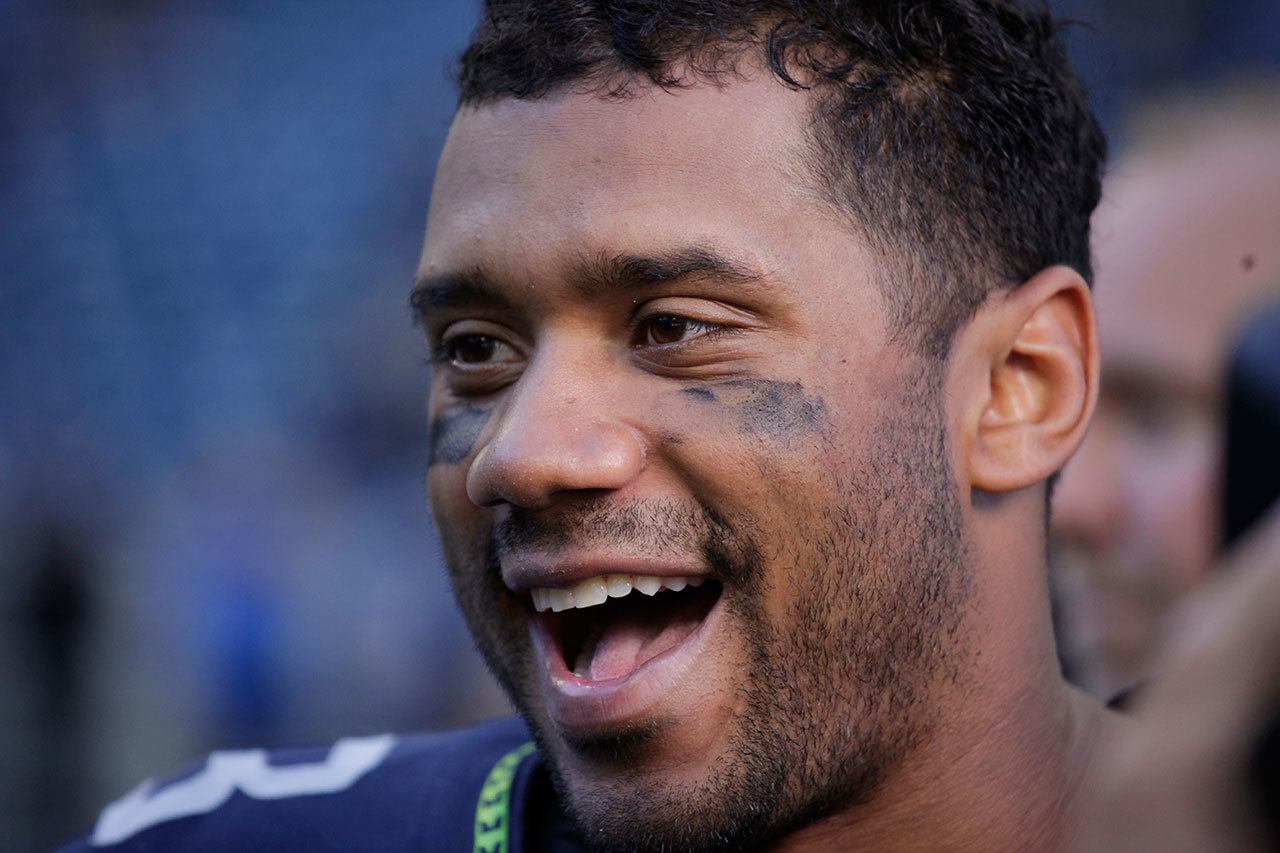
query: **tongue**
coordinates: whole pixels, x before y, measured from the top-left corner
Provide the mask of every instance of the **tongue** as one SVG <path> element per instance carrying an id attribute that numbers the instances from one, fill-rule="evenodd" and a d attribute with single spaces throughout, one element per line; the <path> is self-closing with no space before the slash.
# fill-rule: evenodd
<path id="1" fill-rule="evenodd" d="M 603 680 L 627 676 L 643 664 L 677 645 L 693 633 L 698 624 L 698 620 L 677 619 L 661 624 L 655 624 L 653 618 L 644 618 L 642 614 L 627 614 L 613 619 L 603 630 L 595 644 L 588 671 L 590 680 Z"/>

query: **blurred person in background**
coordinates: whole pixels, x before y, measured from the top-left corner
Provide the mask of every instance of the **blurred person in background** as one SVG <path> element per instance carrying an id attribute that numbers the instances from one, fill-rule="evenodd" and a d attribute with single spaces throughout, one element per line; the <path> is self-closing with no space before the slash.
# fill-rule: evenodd
<path id="1" fill-rule="evenodd" d="M 1093 225 L 1097 273 L 1095 293 L 1104 359 L 1101 396 L 1095 418 L 1083 446 L 1064 471 L 1052 513 L 1054 577 L 1064 661 L 1070 677 L 1099 697 L 1110 698 L 1146 677 L 1168 613 L 1211 570 L 1218 549 L 1225 379 L 1234 332 L 1256 307 L 1280 294 L 1280 87 L 1273 81 L 1160 100 L 1138 113 L 1128 150 L 1110 171 Z"/>

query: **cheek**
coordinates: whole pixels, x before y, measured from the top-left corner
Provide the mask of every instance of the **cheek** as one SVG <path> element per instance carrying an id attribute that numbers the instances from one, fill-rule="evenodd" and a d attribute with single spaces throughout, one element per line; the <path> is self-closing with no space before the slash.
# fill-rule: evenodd
<path id="1" fill-rule="evenodd" d="M 490 418 L 491 411 L 488 407 L 467 406 L 462 408 L 440 413 L 431 418 L 428 437 L 428 469 L 439 466 L 456 466 L 466 461 L 473 451 L 478 437 Z"/>
<path id="2" fill-rule="evenodd" d="M 790 490 L 820 469 L 832 446 L 833 430 L 828 407 L 822 395 L 799 383 L 752 378 L 701 385 L 666 394 L 652 410 L 661 418 L 662 447 L 683 483 L 714 508 L 723 506 L 748 508 L 751 514 L 762 514 L 782 501 L 799 497 Z"/>
<path id="3" fill-rule="evenodd" d="M 488 407 L 466 406 L 433 414 L 429 424 L 426 486 L 431 511 L 443 538 L 456 542 L 461 537 L 474 537 L 480 516 L 478 509 L 469 499 L 466 489 L 467 474 L 481 433 L 490 420 L 492 410 Z"/>
<path id="4" fill-rule="evenodd" d="M 683 391 L 664 400 L 658 410 L 664 417 L 662 456 L 680 487 L 702 506 L 724 519 L 733 530 L 750 538 L 760 585 L 751 606 L 763 608 L 767 621 L 780 621 L 807 580 L 800 569 L 814 564 L 814 544 L 801 521 L 822 517 L 825 509 L 843 501 L 837 485 L 855 450 L 849 447 L 822 395 L 794 383 L 756 383 L 735 383 Z"/>
<path id="5" fill-rule="evenodd" d="M 521 608 L 507 591 L 490 563 L 491 511 L 476 506 L 467 497 L 465 487 L 467 467 L 465 462 L 430 468 L 427 478 L 431 509 L 439 532 L 447 569 L 456 599 L 485 657 L 505 687 L 512 691 L 531 672 L 529 660 L 529 641 Z"/>
<path id="6" fill-rule="evenodd" d="M 728 437 L 734 436 L 781 450 L 801 450 L 808 444 L 823 438 L 829 431 L 827 407 L 823 398 L 799 383 L 758 378 L 743 378 L 685 388 L 673 402 L 672 408 L 701 423 L 702 428 L 709 428 Z"/>
<path id="7" fill-rule="evenodd" d="M 482 560 L 489 535 L 487 513 L 469 500 L 466 491 L 466 464 L 430 467 L 426 479 L 429 506 L 452 570 L 453 564 L 461 560 L 471 562 Z"/>

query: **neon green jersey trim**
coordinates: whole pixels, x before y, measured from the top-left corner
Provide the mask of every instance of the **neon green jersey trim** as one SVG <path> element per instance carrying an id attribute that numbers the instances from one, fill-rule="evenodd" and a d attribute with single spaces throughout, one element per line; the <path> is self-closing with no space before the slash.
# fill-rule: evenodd
<path id="1" fill-rule="evenodd" d="M 482 787 L 476 811 L 474 844 L 473 853 L 511 853 L 511 837 L 510 816 L 511 794 L 515 773 L 521 761 L 535 751 L 535 745 L 531 742 L 522 745 L 503 756 L 490 771 Z"/>

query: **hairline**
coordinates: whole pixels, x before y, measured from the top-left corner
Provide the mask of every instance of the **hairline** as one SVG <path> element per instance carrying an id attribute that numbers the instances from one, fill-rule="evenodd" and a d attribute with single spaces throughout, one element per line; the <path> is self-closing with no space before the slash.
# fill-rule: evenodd
<path id="1" fill-rule="evenodd" d="M 909 294 L 900 293 L 906 278 L 906 287 L 922 288 L 932 273 L 927 268 L 929 259 L 893 240 L 888 226 L 866 221 L 854 210 L 840 181 L 830 180 L 830 169 L 823 165 L 834 156 L 824 147 L 834 140 L 834 131 L 823 124 L 824 89 L 835 85 L 824 81 L 810 86 L 785 75 L 768 60 L 767 41 L 758 37 L 737 39 L 727 34 L 723 41 L 733 44 L 732 50 L 719 54 L 717 68 L 701 66 L 692 55 L 670 72 L 670 80 L 656 81 L 640 70 L 607 67 L 560 80 L 529 94 L 499 91 L 460 97 L 457 111 L 482 109 L 508 101 L 537 101 L 560 96 L 592 97 L 607 101 L 637 97 L 647 90 L 657 90 L 674 95 L 685 89 L 701 85 L 724 88 L 747 78 L 741 63 L 745 59 L 770 76 L 774 83 L 808 98 L 806 123 L 799 129 L 804 142 L 796 149 L 799 155 L 783 164 L 783 174 L 805 190 L 817 210 L 824 211 L 863 243 L 864 247 L 881 263 L 872 280 L 889 310 L 891 335 L 913 353 L 947 358 L 955 333 L 971 319 L 983 300 L 975 300 L 969 312 L 940 329 L 937 318 L 926 316 Z M 1016 288 L 1021 282 L 993 280 L 983 293 Z M 702 47 L 704 53 L 712 50 L 711 46 Z"/>

